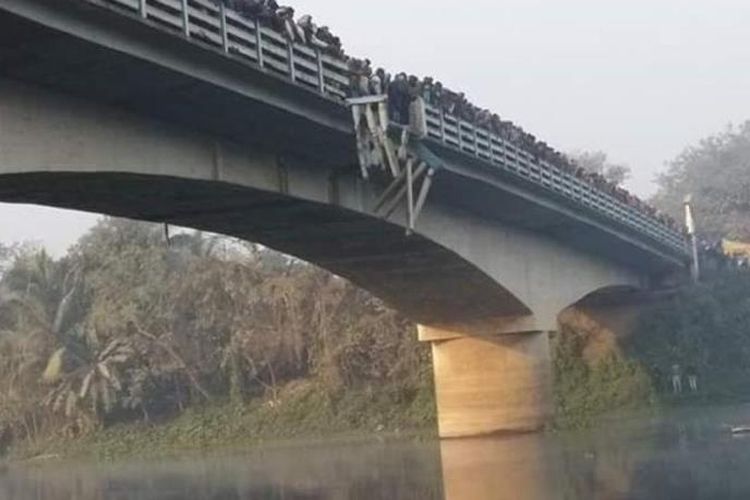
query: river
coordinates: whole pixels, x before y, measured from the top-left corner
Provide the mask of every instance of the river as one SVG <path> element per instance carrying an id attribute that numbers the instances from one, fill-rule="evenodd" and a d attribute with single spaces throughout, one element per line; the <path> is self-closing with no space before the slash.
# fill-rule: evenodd
<path id="1" fill-rule="evenodd" d="M 113 464 L 99 463 L 59 463 L 15 464 L 0 471 L 0 500 L 111 500 L 202 499 L 225 500 L 254 499 L 292 500 L 343 499 L 383 500 L 414 499 L 478 500 L 499 499 L 519 500 L 560 499 L 750 499 L 750 439 L 732 435 L 725 426 L 750 423 L 750 405 L 727 408 L 709 408 L 674 411 L 666 415 L 610 419 L 596 429 L 582 432 L 420 443 L 370 440 L 358 442 L 331 442 L 313 445 L 280 445 L 221 456 Z"/>

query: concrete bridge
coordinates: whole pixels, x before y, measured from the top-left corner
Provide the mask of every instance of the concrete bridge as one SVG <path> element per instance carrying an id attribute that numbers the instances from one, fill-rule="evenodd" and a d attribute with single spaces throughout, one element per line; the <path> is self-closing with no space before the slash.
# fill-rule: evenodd
<path id="1" fill-rule="evenodd" d="M 240 237 L 309 261 L 353 281 L 420 324 L 420 338 L 433 346 L 440 433 L 446 437 L 539 429 L 550 414 L 550 356 L 547 333 L 555 330 L 560 312 L 584 299 L 629 290 L 653 289 L 683 272 L 689 256 L 681 234 L 484 130 L 429 108 L 427 137 L 412 144 L 415 152 L 427 155 L 437 171 L 414 233 L 407 235 L 406 203 L 398 203 L 387 218 L 372 209 L 387 182 L 360 176 L 351 114 L 341 100 L 341 89 L 347 82 L 344 63 L 306 47 L 290 44 L 277 34 L 205 0 L 0 0 L 0 201 L 48 205 L 186 226 Z"/>

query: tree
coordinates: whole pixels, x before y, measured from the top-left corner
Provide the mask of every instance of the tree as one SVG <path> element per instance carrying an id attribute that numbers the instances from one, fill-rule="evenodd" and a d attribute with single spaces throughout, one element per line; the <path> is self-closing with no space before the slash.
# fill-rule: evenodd
<path id="1" fill-rule="evenodd" d="M 247 397 L 265 396 L 280 402 L 284 384 L 309 377 L 332 397 L 358 387 L 401 401 L 411 401 L 429 379 L 429 350 L 417 342 L 411 325 L 380 302 L 344 280 L 305 263 L 264 248 L 198 232 L 180 232 L 173 237 L 171 247 L 165 244 L 162 225 L 104 218 L 63 258 L 56 261 L 40 250 L 19 253 L 0 277 L 0 441 L 9 422 L 21 422 L 10 426 L 43 429 L 37 435 L 63 431 L 72 435 L 117 422 L 168 416 L 192 404 L 210 404 L 228 396 L 239 404 Z M 22 429 L 17 435 L 27 437 L 33 433 Z"/>
<path id="2" fill-rule="evenodd" d="M 708 238 L 728 238 L 744 240 L 750 239 L 750 120 L 736 128 L 730 126 L 723 132 L 702 140 L 697 145 L 688 147 L 675 159 L 669 163 L 667 171 L 658 177 L 659 190 L 653 201 L 657 206 L 674 217 L 681 218 L 682 205 L 686 196 L 691 195 L 699 233 Z"/>
<path id="3" fill-rule="evenodd" d="M 577 151 L 570 154 L 569 156 L 573 162 L 587 171 L 601 175 L 608 181 L 616 185 L 620 185 L 626 181 L 631 175 L 631 168 L 625 165 L 610 162 L 607 154 L 601 151 L 590 152 L 584 151 Z"/>

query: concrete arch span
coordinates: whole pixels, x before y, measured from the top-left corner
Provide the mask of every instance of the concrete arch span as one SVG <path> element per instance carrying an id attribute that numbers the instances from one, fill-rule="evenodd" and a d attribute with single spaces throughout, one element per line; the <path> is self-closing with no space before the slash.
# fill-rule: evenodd
<path id="1" fill-rule="evenodd" d="M 249 136 L 247 142 L 198 132 L 182 126 L 127 112 L 116 107 L 0 78 L 0 200 L 78 209 L 205 229 L 252 240 L 324 267 L 371 291 L 423 326 L 422 339 L 433 343 L 440 431 L 442 436 L 463 436 L 505 431 L 526 431 L 541 428 L 551 410 L 548 332 L 556 328 L 559 311 L 592 291 L 611 286 L 640 286 L 645 279 L 637 272 L 592 253 L 582 252 L 545 235 L 545 227 L 522 229 L 483 214 L 466 211 L 437 196 L 451 189 L 451 184 L 438 177 L 435 191 L 420 219 L 415 236 L 405 236 L 403 210 L 385 221 L 371 212 L 377 189 L 361 181 L 355 167 L 333 160 L 340 154 L 324 154 L 337 143 L 319 142 L 313 158 L 293 146 L 274 150 Z"/>
<path id="2" fill-rule="evenodd" d="M 62 172 L 36 172 L 27 174 L 8 174 L 0 176 L 0 201 L 35 204 L 86 211 L 155 222 L 162 222 L 224 234 L 259 243 L 317 265 L 349 280 L 379 297 L 414 321 L 425 324 L 472 320 L 499 316 L 528 314 L 526 307 L 495 281 L 458 255 L 420 235 L 406 237 L 403 227 L 341 207 L 307 201 L 276 193 L 226 183 L 137 174 Z"/>

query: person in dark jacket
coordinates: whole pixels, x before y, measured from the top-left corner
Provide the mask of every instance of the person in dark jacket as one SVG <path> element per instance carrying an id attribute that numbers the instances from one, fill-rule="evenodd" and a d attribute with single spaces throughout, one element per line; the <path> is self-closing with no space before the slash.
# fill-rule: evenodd
<path id="1" fill-rule="evenodd" d="M 389 114 L 393 122 L 401 124 L 408 124 L 409 119 L 408 115 L 409 99 L 409 85 L 406 73 L 398 73 L 388 89 L 388 94 Z"/>

